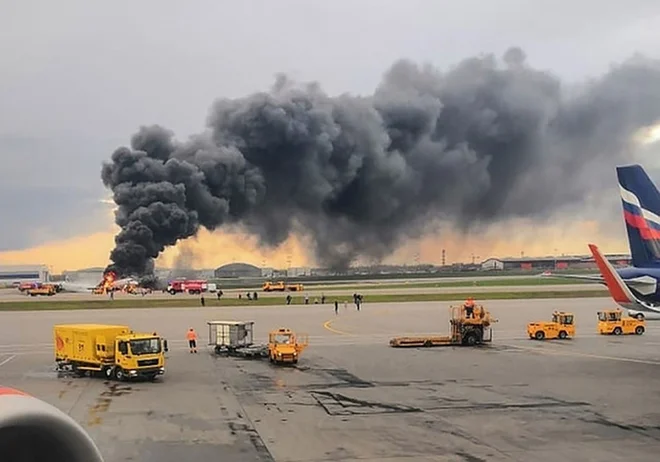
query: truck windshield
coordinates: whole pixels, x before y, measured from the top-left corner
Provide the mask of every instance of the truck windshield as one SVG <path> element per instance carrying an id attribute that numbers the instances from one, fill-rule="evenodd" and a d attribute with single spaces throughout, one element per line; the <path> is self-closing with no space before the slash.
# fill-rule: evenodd
<path id="1" fill-rule="evenodd" d="M 159 338 L 152 338 L 148 339 L 131 340 L 130 343 L 131 351 L 134 355 L 157 354 L 161 352 L 161 343 Z"/>

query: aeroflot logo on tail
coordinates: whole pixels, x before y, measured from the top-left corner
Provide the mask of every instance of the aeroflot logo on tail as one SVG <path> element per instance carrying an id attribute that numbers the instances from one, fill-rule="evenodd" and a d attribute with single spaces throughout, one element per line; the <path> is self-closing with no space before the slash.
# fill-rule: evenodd
<path id="1" fill-rule="evenodd" d="M 643 208 L 637 196 L 620 185 L 620 192 L 622 200 L 624 203 L 624 217 L 627 224 L 639 230 L 642 239 L 647 240 L 660 240 L 660 216 Z"/>

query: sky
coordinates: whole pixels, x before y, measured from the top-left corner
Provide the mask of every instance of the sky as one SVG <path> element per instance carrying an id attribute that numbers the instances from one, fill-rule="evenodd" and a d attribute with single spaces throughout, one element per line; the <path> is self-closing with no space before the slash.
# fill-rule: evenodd
<path id="1" fill-rule="evenodd" d="M 0 53 L 4 58 L 0 79 L 0 263 L 44 263 L 60 270 L 107 264 L 115 232 L 109 194 L 100 181 L 101 164 L 142 125 L 157 123 L 172 129 L 181 138 L 199 131 L 204 125 L 212 101 L 219 97 L 238 97 L 271 87 L 277 73 L 283 72 L 300 81 L 318 81 L 327 93 L 371 94 L 390 65 L 402 57 L 445 69 L 470 56 L 491 52 L 500 55 L 513 45 L 522 48 L 532 66 L 549 70 L 568 82 L 579 82 L 605 73 L 611 65 L 638 52 L 657 59 L 660 8 L 654 0 L 615 2 L 547 0 L 450 1 L 437 0 L 375 1 L 244 0 L 240 2 L 218 0 L 115 2 L 0 0 Z M 542 240 L 537 229 L 525 229 L 509 240 L 507 229 L 499 227 L 467 240 L 451 233 L 428 236 L 392 253 L 391 261 L 421 260 L 439 262 L 440 249 L 447 248 L 450 261 L 501 254 L 586 253 L 585 235 L 595 235 L 612 251 L 628 251 L 622 225 L 592 221 L 587 214 L 571 227 L 544 227 Z M 293 239 L 279 250 L 263 250 L 253 239 L 239 234 L 204 232 L 184 246 L 195 250 L 195 266 L 216 266 L 233 261 L 249 261 L 256 264 L 311 263 L 303 244 Z M 173 263 L 177 249 L 167 251 L 161 263 Z"/>

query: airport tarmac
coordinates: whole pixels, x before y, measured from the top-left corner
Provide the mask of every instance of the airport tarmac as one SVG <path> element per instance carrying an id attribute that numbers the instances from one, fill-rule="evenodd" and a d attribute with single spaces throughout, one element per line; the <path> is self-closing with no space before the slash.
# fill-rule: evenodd
<path id="1" fill-rule="evenodd" d="M 660 438 L 660 396 L 652 385 L 660 379 L 660 323 L 648 322 L 645 335 L 613 337 L 596 335 L 596 310 L 613 307 L 610 299 L 489 301 L 487 306 L 499 321 L 494 327 L 494 342 L 490 346 L 472 349 L 457 347 L 394 349 L 387 345 L 393 335 L 448 332 L 448 303 L 364 304 L 360 313 L 350 304 L 336 315 L 330 305 L 284 306 L 276 307 L 135 309 L 58 312 L 0 312 L 0 381 L 4 385 L 16 387 L 58 406 L 81 423 L 95 440 L 107 461 L 165 462 L 222 460 L 226 462 L 278 461 L 297 462 L 344 461 L 348 462 L 479 461 L 656 461 Z M 52 325 L 75 322 L 119 323 L 167 336 L 170 346 L 166 376 L 158 383 L 119 383 L 90 378 L 58 378 L 52 368 Z M 265 341 L 269 329 L 285 326 L 310 335 L 310 347 L 304 352 L 297 367 L 275 367 L 265 361 L 215 357 L 203 348 L 198 355 L 187 353 L 183 339 L 189 325 L 196 328 L 204 345 L 207 319 L 254 320 L 256 340 Z M 525 324 L 530 321 L 549 318 L 554 308 L 576 313 L 577 339 L 562 341 L 536 342 L 525 337 Z"/>
<path id="2" fill-rule="evenodd" d="M 488 286 L 454 287 L 366 288 L 358 290 L 334 289 L 307 289 L 302 292 L 269 292 L 257 291 L 259 297 L 282 297 L 288 294 L 297 297 L 309 296 L 311 301 L 324 295 L 328 297 L 346 297 L 350 300 L 353 292 L 357 292 L 367 297 L 371 295 L 416 294 L 443 293 L 486 293 L 501 292 L 558 291 L 605 290 L 601 285 L 590 283 L 585 284 L 535 285 L 521 286 Z M 12 301 L 38 301 L 69 300 L 96 300 L 109 296 L 80 293 L 70 293 L 64 292 L 51 296 L 37 296 L 33 297 L 22 294 L 16 289 L 0 289 L 0 303 Z M 199 295 L 179 294 L 173 295 L 161 292 L 155 292 L 144 296 L 149 298 L 168 299 L 175 297 L 192 297 L 199 298 Z M 236 298 L 240 294 L 245 297 L 248 290 L 232 289 L 225 289 L 223 298 Z M 116 293 L 114 299 L 128 299 L 143 296 L 130 294 Z M 209 292 L 206 297 L 213 297 L 216 295 Z"/>

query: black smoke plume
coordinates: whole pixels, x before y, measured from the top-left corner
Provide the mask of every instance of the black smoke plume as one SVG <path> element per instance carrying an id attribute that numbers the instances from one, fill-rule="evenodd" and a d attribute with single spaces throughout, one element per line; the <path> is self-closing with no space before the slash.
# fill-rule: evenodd
<path id="1" fill-rule="evenodd" d="M 119 147 L 102 169 L 103 183 L 113 191 L 118 210 L 115 222 L 121 227 L 111 259 L 118 274 L 151 274 L 155 258 L 167 247 L 196 234 L 201 226 L 209 230 L 238 224 L 268 246 L 280 245 L 293 231 L 309 236 L 320 263 L 336 267 L 348 264 L 358 256 L 384 258 L 407 238 L 421 236 L 427 224 L 439 219 L 466 230 L 515 217 L 546 218 L 563 206 L 582 202 L 586 194 L 611 181 L 613 164 L 626 160 L 628 142 L 635 131 L 660 119 L 660 67 L 657 62 L 637 56 L 611 69 L 608 73 L 577 88 L 568 89 L 552 74 L 529 67 L 521 50 L 513 47 L 499 64 L 493 55 L 468 59 L 446 72 L 400 60 L 389 69 L 374 94 L 366 98 L 351 95 L 327 96 L 317 84 L 297 85 L 281 75 L 271 90 L 242 98 L 217 100 L 212 106 L 206 131 L 185 141 L 176 141 L 172 132 L 159 126 L 142 127 L 131 139 L 131 148 Z"/>

